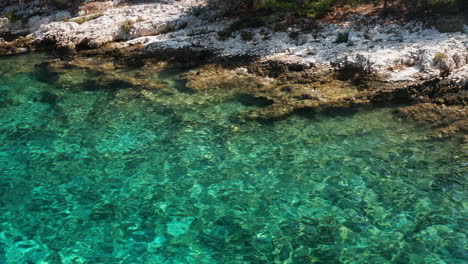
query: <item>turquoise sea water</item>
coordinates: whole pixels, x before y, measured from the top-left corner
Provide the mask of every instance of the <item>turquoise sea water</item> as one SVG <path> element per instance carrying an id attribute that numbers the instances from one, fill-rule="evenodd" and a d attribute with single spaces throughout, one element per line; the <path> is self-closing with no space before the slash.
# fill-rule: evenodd
<path id="1" fill-rule="evenodd" d="M 123 83 L 107 85 L 88 80 L 96 73 L 75 69 L 53 74 L 36 65 L 46 60 L 41 54 L 0 59 L 0 263 L 12 264 L 105 263 L 220 263 L 224 264 L 263 263 L 301 264 L 312 263 L 466 263 L 468 257 L 466 236 L 467 224 L 466 195 L 467 165 L 466 154 L 459 142 L 447 140 L 428 140 L 427 129 L 393 117 L 391 107 L 372 109 L 332 110 L 321 113 L 301 113 L 276 122 L 239 121 L 238 114 L 258 107 L 255 100 L 234 97 L 219 99 L 174 88 L 169 92 L 132 87 Z M 162 84 L 177 86 L 170 74 L 161 79 Z"/>

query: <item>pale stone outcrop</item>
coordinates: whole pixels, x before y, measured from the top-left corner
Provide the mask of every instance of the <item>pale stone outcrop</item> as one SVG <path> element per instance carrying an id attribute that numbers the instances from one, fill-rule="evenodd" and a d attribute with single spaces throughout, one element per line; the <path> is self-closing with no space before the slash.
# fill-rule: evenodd
<path id="1" fill-rule="evenodd" d="M 10 22 L 8 18 L 4 17 L 0 17 L 0 35 L 3 34 L 8 33 L 10 30 Z"/>
<path id="2" fill-rule="evenodd" d="M 159 1 L 143 4 L 131 4 L 124 0 L 97 2 L 89 0 L 80 9 L 78 17 L 72 17 L 66 12 L 54 12 L 46 16 L 32 16 L 23 30 L 29 31 L 36 42 L 55 42 L 58 47 L 66 47 L 72 50 L 78 46 L 82 47 L 95 48 L 111 43 L 115 48 L 122 48 L 134 45 L 142 46 L 148 53 L 166 50 L 183 50 L 206 51 L 219 57 L 249 56 L 267 60 L 276 60 L 283 63 L 326 66 L 339 65 L 344 61 L 380 74 L 392 82 L 404 82 L 434 78 L 447 72 L 454 72 L 446 78 L 456 78 L 464 72 L 456 70 L 467 64 L 468 52 L 468 34 L 461 32 L 452 32 L 442 33 L 432 28 L 425 28 L 421 22 L 401 22 L 385 18 L 370 18 L 357 14 L 349 16 L 346 21 L 339 24 L 325 23 L 318 23 L 316 31 L 310 33 L 302 32 L 300 28 L 290 28 L 285 32 L 276 32 L 269 27 L 247 28 L 242 30 L 253 36 L 248 40 L 243 40 L 241 30 L 230 32 L 230 37 L 221 38 L 219 33 L 235 22 L 232 18 L 219 17 L 216 10 L 203 9 L 204 0 L 173 0 Z M 0 19 L 0 30 L 13 26 L 6 19 Z M 438 53 L 446 54 L 447 59 L 439 62 L 434 62 L 434 56 Z M 337 41 L 338 32 L 347 34 L 347 41 Z M 195 7 L 204 11 L 200 17 L 193 11 Z M 297 38 L 292 38 L 290 32 L 298 32 Z M 464 30 L 468 32 L 468 27 L 464 25 Z M 16 27 L 16 32 L 22 31 Z"/>

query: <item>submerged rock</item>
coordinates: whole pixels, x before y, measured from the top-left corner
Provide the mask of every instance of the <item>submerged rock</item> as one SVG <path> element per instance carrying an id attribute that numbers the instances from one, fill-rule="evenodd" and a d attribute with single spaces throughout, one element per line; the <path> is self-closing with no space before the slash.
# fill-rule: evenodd
<path id="1" fill-rule="evenodd" d="M 226 63 L 208 64 L 189 71 L 181 75 L 185 91 L 216 100 L 224 100 L 228 98 L 239 98 L 256 107 L 238 115 L 242 119 L 280 119 L 302 109 L 316 110 L 320 111 L 327 108 L 345 108 L 355 105 L 385 103 L 430 103 L 436 105 L 466 105 L 466 93 L 460 85 L 465 79 L 461 79 L 455 83 L 437 78 L 416 83 L 412 82 L 389 82 L 379 75 L 368 75 L 357 84 L 352 80 L 341 79 L 336 71 L 331 68 L 321 67 L 310 67 L 297 72 L 290 64 L 260 60 L 246 64 L 242 63 L 243 67 L 237 67 L 237 63 Z M 70 61 L 56 60 L 42 66 L 49 73 L 60 73 L 54 84 L 64 88 L 89 85 L 91 81 L 96 89 L 119 89 L 123 87 L 134 87 L 142 90 L 141 94 L 155 102 L 159 101 L 151 91 L 179 95 L 179 90 L 160 81 L 157 75 L 173 67 L 186 67 L 191 64 L 153 60 L 141 58 L 132 70 L 126 70 L 127 59 L 118 60 L 98 56 L 94 58 L 78 57 Z M 451 121 L 440 115 L 434 115 L 446 128 L 443 132 L 438 125 L 434 127 L 445 135 L 452 135 L 459 132 L 464 134 L 465 122 Z M 428 109 L 419 107 L 414 110 L 402 110 L 400 115 L 416 120 L 418 109 Z M 84 68 L 91 75 L 82 77 Z M 78 69 L 73 77 L 73 68 Z"/>
<path id="2" fill-rule="evenodd" d="M 350 83 L 337 80 L 331 74 L 325 75 L 323 70 L 315 69 L 310 69 L 306 72 L 283 72 L 274 79 L 250 73 L 246 73 L 245 70 L 223 68 L 222 66 L 208 65 L 190 72 L 185 75 L 187 82 L 187 87 L 195 91 L 207 93 L 207 92 L 219 94 L 219 96 L 228 96 L 245 95 L 255 98 L 259 98 L 264 100 L 269 103 L 259 109 L 243 114 L 243 117 L 250 119 L 274 119 L 286 116 L 299 109 L 306 108 L 320 108 L 344 106 L 348 105 L 347 100 L 352 101 L 357 92 L 357 88 Z M 249 66 L 253 71 L 267 73 L 270 69 L 262 69 L 262 63 L 258 64 L 254 64 Z"/>
<path id="3" fill-rule="evenodd" d="M 458 133 L 467 134 L 468 132 L 468 110 L 463 106 L 451 106 L 439 105 L 432 103 L 424 103 L 400 108 L 397 110 L 397 114 L 405 118 L 409 118 L 420 124 L 427 125 L 434 128 L 433 136 L 438 137 L 444 137 L 451 136 Z"/>
<path id="4" fill-rule="evenodd" d="M 118 63 L 112 59 L 102 59 L 82 58 L 78 57 L 70 61 L 57 60 L 51 61 L 43 65 L 44 70 L 48 72 L 48 76 L 52 73 L 60 73 L 59 77 L 56 81 L 56 85 L 63 87 L 72 87 L 76 85 L 82 85 L 93 82 L 96 87 L 113 87 L 108 84 L 119 84 L 116 86 L 124 86 L 143 87 L 147 89 L 170 91 L 173 89 L 166 85 L 162 84 L 155 76 L 164 69 L 170 67 L 165 63 L 148 63 L 143 66 L 140 71 L 131 71 L 125 70 L 126 66 Z M 83 69 L 91 74 L 83 77 Z M 78 70 L 73 71 L 73 67 Z"/>

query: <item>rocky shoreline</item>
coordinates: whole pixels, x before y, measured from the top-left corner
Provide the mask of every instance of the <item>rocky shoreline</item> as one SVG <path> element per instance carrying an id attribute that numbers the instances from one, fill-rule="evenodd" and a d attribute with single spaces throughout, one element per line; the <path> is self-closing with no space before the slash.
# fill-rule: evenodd
<path id="1" fill-rule="evenodd" d="M 468 27 L 463 24 L 450 27 L 443 19 L 430 28 L 421 21 L 403 21 L 391 17 L 383 18 L 372 14 L 352 13 L 339 21 L 318 21 L 302 18 L 298 21 L 279 20 L 274 17 L 249 18 L 220 16 L 218 11 L 204 8 L 205 1 L 195 0 L 167 1 L 135 4 L 125 1 L 85 2 L 74 15 L 66 11 L 51 11 L 46 15 L 34 15 L 34 6 L 30 7 L 27 19 L 12 21 L 8 17 L 0 18 L 0 34 L 9 37 L 0 40 L 0 54 L 14 54 L 37 50 L 53 50 L 66 59 L 50 63 L 52 68 L 67 65 L 89 68 L 114 78 L 140 86 L 153 86 L 142 76 L 119 76 L 112 72 L 122 64 L 156 71 L 174 64 L 198 66 L 186 75 L 187 87 L 197 92 L 244 95 L 265 100 L 265 106 L 246 115 L 247 119 L 273 119 L 280 118 L 302 109 L 319 109 L 371 104 L 400 103 L 408 104 L 397 111 L 398 115 L 434 127 L 434 137 L 461 135 L 466 143 L 468 128 L 467 95 L 468 79 Z M 14 11 L 14 5 L 3 9 Z"/>

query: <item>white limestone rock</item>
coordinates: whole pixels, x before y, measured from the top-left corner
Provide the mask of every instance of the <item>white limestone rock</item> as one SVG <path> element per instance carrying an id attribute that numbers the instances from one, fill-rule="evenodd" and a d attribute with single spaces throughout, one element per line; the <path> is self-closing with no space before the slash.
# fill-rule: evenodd
<path id="1" fill-rule="evenodd" d="M 4 17 L 0 17 L 0 34 L 4 34 L 10 32 L 10 28 L 11 24 L 8 18 Z"/>
<path id="2" fill-rule="evenodd" d="M 465 88 L 468 88 L 468 64 L 465 64 L 465 65 L 457 69 L 453 70 L 447 78 L 456 84 L 463 86 L 465 86 Z"/>
<path id="3" fill-rule="evenodd" d="M 92 42 L 96 47 L 113 41 L 128 40 L 143 36 L 156 35 L 165 32 L 177 30 L 188 25 L 189 21 L 194 18 L 186 14 L 189 7 L 198 1 L 185 1 L 168 1 L 149 4 L 131 5 L 127 6 L 111 5 L 103 12 L 101 16 L 91 19 L 81 24 L 70 22 L 53 22 L 49 23 L 43 18 L 37 24 L 43 24 L 32 34 L 40 40 L 52 39 L 56 41 L 59 46 L 65 46 L 73 48 L 84 40 Z M 132 25 L 130 30 L 127 32 L 122 29 L 122 24 L 127 21 L 131 21 Z M 86 16 L 92 18 L 92 13 Z M 72 21 L 77 18 L 69 20 Z"/>
<path id="4" fill-rule="evenodd" d="M 208 19 L 211 12 L 205 12 L 203 16 L 197 17 L 190 14 L 190 7 L 205 4 L 206 0 L 169 0 L 137 5 L 126 4 L 125 0 L 94 2 L 102 8 L 102 15 L 81 24 L 73 22 L 76 18 L 67 21 L 67 13 L 59 13 L 46 17 L 32 17 L 26 27 L 38 41 L 45 40 L 54 40 L 58 46 L 73 48 L 85 41 L 90 45 L 97 47 L 104 44 L 114 42 L 114 47 L 126 47 L 140 43 L 149 52 L 156 50 L 171 49 L 189 49 L 209 51 L 219 56 L 229 57 L 240 56 L 249 56 L 307 67 L 311 65 L 321 65 L 326 66 L 340 58 L 344 58 L 353 63 L 371 65 L 373 70 L 388 76 L 390 81 L 406 81 L 431 78 L 445 71 L 456 73 L 453 78 L 458 78 L 464 71 L 460 71 L 468 62 L 468 35 L 462 32 L 442 33 L 434 29 L 427 29 L 419 22 L 402 23 L 382 18 L 371 19 L 358 14 L 351 16 L 348 21 L 338 24 L 319 23 L 321 30 L 310 34 L 301 33 L 295 41 L 289 37 L 289 33 L 299 28 L 292 28 L 287 32 L 276 32 L 266 27 L 250 29 L 245 29 L 252 32 L 253 37 L 252 41 L 241 41 L 239 32 L 235 32 L 232 37 L 225 40 L 220 39 L 218 33 L 234 22 L 231 18 Z M 338 32 L 349 32 L 348 43 L 334 44 Z M 448 59 L 440 63 L 434 63 L 434 55 L 439 52 L 447 54 Z M 8 21 L 0 18 L 0 33 L 7 28 Z M 125 32 L 121 25 L 126 21 L 131 21 L 131 28 Z M 80 14 L 92 16 L 83 9 Z"/>

